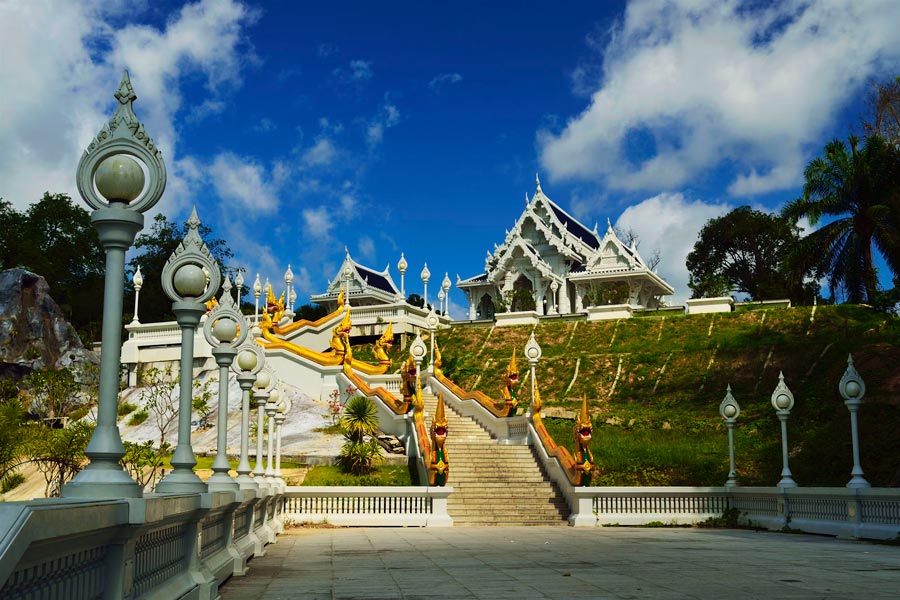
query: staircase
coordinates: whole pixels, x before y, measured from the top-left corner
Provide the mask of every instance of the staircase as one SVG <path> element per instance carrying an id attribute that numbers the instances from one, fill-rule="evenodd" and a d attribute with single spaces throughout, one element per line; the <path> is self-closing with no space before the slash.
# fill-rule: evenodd
<path id="1" fill-rule="evenodd" d="M 565 525 L 569 510 L 565 500 L 542 470 L 530 446 L 498 445 L 485 430 L 472 419 L 460 415 L 445 404 L 448 432 L 446 446 L 450 468 L 449 484 L 454 490 L 448 500 L 448 511 L 456 526 L 486 526 Z M 437 397 L 423 392 L 428 427 L 436 409 Z"/>

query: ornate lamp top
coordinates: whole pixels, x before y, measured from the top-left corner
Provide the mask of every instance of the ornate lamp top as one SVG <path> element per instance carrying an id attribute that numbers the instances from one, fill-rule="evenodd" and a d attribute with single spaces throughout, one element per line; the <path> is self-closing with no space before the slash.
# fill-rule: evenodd
<path id="1" fill-rule="evenodd" d="M 864 381 L 854 367 L 852 354 L 848 356 L 848 366 L 839 383 L 839 392 L 846 402 L 851 403 L 860 403 L 865 393 L 866 389 Z"/>
<path id="2" fill-rule="evenodd" d="M 425 344 L 418 334 L 415 339 L 412 343 L 409 348 L 410 353 L 415 361 L 418 362 L 423 359 L 427 352 L 427 348 Z"/>
<path id="3" fill-rule="evenodd" d="M 525 347 L 525 355 L 531 365 L 534 366 L 539 360 L 541 358 L 542 352 L 541 348 L 536 340 L 533 331 Z"/>
<path id="4" fill-rule="evenodd" d="M 258 297 L 261 293 L 262 289 L 262 286 L 260 280 L 259 273 L 257 273 L 256 276 L 255 280 L 252 287 L 253 287 L 254 294 Z"/>
<path id="5" fill-rule="evenodd" d="M 76 173 L 76 180 L 79 193 L 87 204 L 94 209 L 109 208 L 112 203 L 125 204 L 129 209 L 144 213 L 153 207 L 162 196 L 166 183 L 166 168 L 160 151 L 133 112 L 132 103 L 137 97 L 133 90 L 126 70 L 115 95 L 119 103 L 114 113 L 85 150 L 79 162 Z M 149 181 L 145 184 L 145 173 Z"/>
<path id="6" fill-rule="evenodd" d="M 428 269 L 427 264 L 426 262 L 420 275 L 423 282 L 423 283 L 427 284 L 430 279 L 431 274 L 429 270 Z"/>
<path id="7" fill-rule="evenodd" d="M 237 375 L 256 375 L 265 367 L 265 354 L 262 348 L 253 340 L 246 338 L 238 347 L 237 359 L 232 362 L 231 371 Z"/>
<path id="8" fill-rule="evenodd" d="M 244 279 L 242 273 L 242 271 L 238 271 L 235 278 L 235 284 L 238 288 L 242 287 L 244 283 Z"/>
<path id="9" fill-rule="evenodd" d="M 222 278 L 217 264 L 199 234 L 200 221 L 194 208 L 187 223 L 189 229 L 187 234 L 167 261 L 162 271 L 162 286 L 168 297 L 174 301 L 194 300 L 200 302 L 205 302 L 211 299 L 220 286 Z M 209 273 L 209 282 L 206 281 L 206 273 Z"/>
<path id="10" fill-rule="evenodd" d="M 132 281 L 136 290 L 140 290 L 143 284 L 143 277 L 140 270 L 140 268 L 138 265 L 137 269 L 133 275 Z"/>
<path id="11" fill-rule="evenodd" d="M 287 285 L 291 284 L 294 278 L 294 274 L 291 268 L 290 264 L 289 264 L 286 271 L 284 275 L 284 280 Z"/>
<path id="12" fill-rule="evenodd" d="M 446 292 L 444 293 L 448 292 L 452 284 L 452 283 L 447 272 L 445 272 L 445 276 L 442 282 L 442 289 Z"/>
<path id="13" fill-rule="evenodd" d="M 236 348 L 245 342 L 248 334 L 248 328 L 239 326 L 244 323 L 243 315 L 239 312 L 231 292 L 231 281 L 226 277 L 222 288 L 223 292 L 217 305 L 210 311 L 203 328 L 204 336 L 209 344 L 214 347 L 227 347 Z"/>
<path id="14" fill-rule="evenodd" d="M 734 422 L 738 417 L 740 413 L 740 408 L 733 395 L 729 384 L 727 388 L 726 396 L 725 397 L 720 405 L 720 414 L 722 418 L 729 422 Z"/>
<path id="15" fill-rule="evenodd" d="M 404 274 L 408 267 L 408 264 L 405 258 L 403 253 L 401 251 L 401 256 L 397 266 L 398 266 L 399 273 Z"/>
<path id="16" fill-rule="evenodd" d="M 425 319 L 428 326 L 429 330 L 432 330 L 436 328 L 439 322 L 439 319 L 433 307 L 429 311 L 429 312 Z"/>
<path id="17" fill-rule="evenodd" d="M 787 386 L 784 381 L 783 373 L 779 372 L 779 382 L 771 397 L 771 405 L 778 411 L 785 411 L 789 412 L 794 406 L 794 396 Z"/>

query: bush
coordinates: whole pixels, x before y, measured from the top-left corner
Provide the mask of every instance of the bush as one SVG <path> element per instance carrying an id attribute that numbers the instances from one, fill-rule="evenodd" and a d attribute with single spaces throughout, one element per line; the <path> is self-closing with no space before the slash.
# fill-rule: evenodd
<path id="1" fill-rule="evenodd" d="M 127 402 L 121 402 L 118 406 L 117 413 L 120 417 L 124 416 L 132 412 L 138 408 L 135 404 Z"/>
<path id="2" fill-rule="evenodd" d="M 308 472 L 300 485 L 305 486 L 408 486 L 412 485 L 411 475 L 408 467 L 399 465 L 382 465 L 376 468 L 369 474 L 359 476 L 343 472 L 340 467 L 327 465 L 313 466 Z"/>
<path id="3" fill-rule="evenodd" d="M 127 424 L 132 426 L 139 425 L 145 421 L 146 421 L 149 416 L 148 412 L 142 409 L 132 413 L 130 418 Z"/>
<path id="4" fill-rule="evenodd" d="M 378 431 L 378 423 L 376 409 L 373 403 L 369 398 L 362 396 L 354 396 L 348 400 L 344 408 L 340 423 L 346 441 L 342 447 L 338 459 L 338 464 L 348 472 L 358 475 L 369 473 L 382 459 L 382 451 L 378 441 L 370 438 Z M 370 437 L 368 441 L 364 439 Z"/>
<path id="5" fill-rule="evenodd" d="M 0 493 L 6 493 L 12 490 L 19 485 L 25 482 L 26 478 L 22 473 L 16 472 L 9 473 L 0 480 Z"/>

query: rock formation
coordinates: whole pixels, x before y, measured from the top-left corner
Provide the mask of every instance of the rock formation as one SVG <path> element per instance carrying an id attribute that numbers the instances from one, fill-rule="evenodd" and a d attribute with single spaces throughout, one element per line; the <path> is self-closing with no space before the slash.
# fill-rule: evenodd
<path id="1" fill-rule="evenodd" d="M 51 297 L 49 285 L 43 277 L 20 268 L 15 268 L 0 272 L 0 362 L 20 365 L 29 369 L 77 367 L 88 362 L 99 363 L 99 359 L 95 353 L 85 349 L 76 331 L 65 318 L 60 308 Z"/>

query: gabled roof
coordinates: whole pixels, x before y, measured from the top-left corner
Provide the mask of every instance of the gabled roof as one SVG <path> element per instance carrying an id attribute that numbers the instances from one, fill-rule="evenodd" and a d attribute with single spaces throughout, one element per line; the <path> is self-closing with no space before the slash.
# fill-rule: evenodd
<path id="1" fill-rule="evenodd" d="M 570 233 L 592 248 L 597 249 L 600 245 L 600 241 L 595 233 L 588 229 L 573 217 L 567 213 L 560 207 L 547 197 L 547 203 L 555 215 L 560 221 L 564 228 Z"/>
<path id="2" fill-rule="evenodd" d="M 336 296 L 345 283 L 344 272 L 350 267 L 351 289 L 347 291 L 355 295 L 364 294 L 373 294 L 383 300 L 389 300 L 400 295 L 400 291 L 394 283 L 389 273 L 389 266 L 382 271 L 378 271 L 357 262 L 350 256 L 349 251 L 345 250 L 345 258 L 335 276 L 329 283 L 327 290 L 324 294 L 313 295 L 313 299 L 321 299 Z"/>

